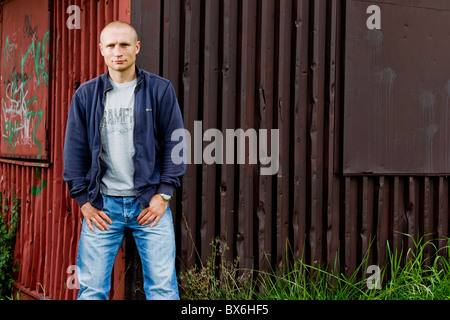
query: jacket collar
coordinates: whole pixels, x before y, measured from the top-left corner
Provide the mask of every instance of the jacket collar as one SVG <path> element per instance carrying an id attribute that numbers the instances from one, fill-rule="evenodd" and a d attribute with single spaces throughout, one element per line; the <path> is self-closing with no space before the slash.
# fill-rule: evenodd
<path id="1" fill-rule="evenodd" d="M 113 88 L 113 87 L 109 80 L 108 79 L 109 75 L 109 71 L 108 71 L 100 76 L 100 78 L 103 85 L 103 92 L 105 92 Z M 136 66 L 135 67 L 137 76 L 137 80 L 136 89 L 138 89 L 142 79 L 143 79 L 144 75 L 144 72 Z"/>

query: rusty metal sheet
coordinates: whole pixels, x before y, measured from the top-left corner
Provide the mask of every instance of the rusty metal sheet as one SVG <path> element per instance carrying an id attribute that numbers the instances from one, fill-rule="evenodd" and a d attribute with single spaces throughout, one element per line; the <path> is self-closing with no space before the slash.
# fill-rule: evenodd
<path id="1" fill-rule="evenodd" d="M 450 172 L 450 116 L 449 112 L 450 100 L 450 39 L 449 35 L 450 23 L 450 3 L 446 1 L 431 0 L 421 1 L 352 1 L 347 1 L 346 24 L 344 132 L 343 170 L 345 174 L 369 173 L 374 174 L 446 174 Z M 371 17 L 366 11 L 373 4 L 379 6 L 380 10 L 381 29 L 369 29 L 365 22 Z"/>
<path id="2" fill-rule="evenodd" d="M 2 23 L 1 80 L 0 91 L 1 97 L 0 122 L 1 134 L 0 149 L 2 157 L 48 159 L 47 146 L 49 75 L 50 39 L 48 0 L 27 1 L 23 0 L 16 0 L 3 5 L 2 13 L 3 19 Z"/>
<path id="3" fill-rule="evenodd" d="M 23 106 L 36 94 L 35 103 L 28 103 L 28 112 L 38 112 L 36 108 L 46 104 L 48 99 L 49 110 L 42 110 L 44 116 L 48 112 L 49 120 L 46 124 L 43 120 L 38 125 L 31 113 L 28 117 L 35 130 L 31 129 L 31 141 L 34 135 L 43 145 L 44 140 L 40 140 L 40 127 L 48 127 L 49 141 L 51 145 L 47 153 L 48 163 L 32 162 L 25 159 L 0 159 L 0 192 L 6 197 L 18 196 L 21 205 L 19 229 L 17 233 L 14 256 L 20 267 L 15 276 L 15 288 L 25 294 L 20 298 L 49 299 L 75 299 L 78 291 L 72 280 L 76 261 L 78 241 L 81 229 L 81 215 L 77 202 L 70 198 L 65 182 L 62 177 L 64 136 L 71 98 L 75 90 L 80 84 L 106 71 L 103 59 L 98 50 L 99 33 L 108 22 L 118 19 L 129 22 L 130 1 L 113 1 L 109 0 L 95 1 L 51 1 L 49 6 L 46 1 L 34 1 L 14 0 L 1 3 L 3 39 L 0 68 L 3 87 L 8 80 L 5 76 L 6 70 L 12 74 L 10 80 L 30 79 L 25 83 L 18 83 L 16 90 L 23 84 Z M 125 279 L 125 254 L 123 246 L 115 262 L 112 276 L 111 299 L 124 299 Z M 44 62 L 48 72 L 48 89 L 51 93 L 46 95 L 37 90 L 46 87 L 43 73 L 43 60 L 36 60 L 38 47 L 46 55 L 50 54 L 49 60 Z M 68 28 L 67 20 L 75 11 L 67 12 L 70 5 L 79 8 L 80 28 Z M 45 30 L 50 30 L 51 38 L 44 50 L 42 46 Z M 11 156 L 4 141 L 3 130 L 1 139 L 2 147 L 2 155 Z M 15 52 L 17 59 L 5 66 L 5 49 L 9 60 Z M 37 158 L 38 148 L 27 149 L 27 155 Z M 4 97 L 3 95 L 1 121 L 4 126 Z M 17 146 L 15 156 L 20 156 L 20 150 L 24 151 L 24 146 Z M 3 45 L 8 35 L 8 46 Z M 24 73 L 20 73 L 22 66 L 22 60 Z M 44 159 L 44 147 L 41 159 Z"/>

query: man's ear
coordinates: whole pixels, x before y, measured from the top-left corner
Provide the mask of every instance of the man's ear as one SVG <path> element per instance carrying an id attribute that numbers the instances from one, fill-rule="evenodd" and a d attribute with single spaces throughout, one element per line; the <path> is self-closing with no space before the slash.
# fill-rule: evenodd
<path id="1" fill-rule="evenodd" d="M 99 49 L 102 56 L 104 56 L 103 51 L 103 49 L 101 43 L 99 43 Z"/>
<path id="2" fill-rule="evenodd" d="M 136 54 L 138 54 L 140 52 L 141 42 L 139 41 L 137 41 L 136 46 Z"/>

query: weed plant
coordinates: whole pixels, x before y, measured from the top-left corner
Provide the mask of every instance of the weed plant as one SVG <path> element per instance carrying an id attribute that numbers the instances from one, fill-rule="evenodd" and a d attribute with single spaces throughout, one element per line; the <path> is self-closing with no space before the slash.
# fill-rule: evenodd
<path id="1" fill-rule="evenodd" d="M 212 251 L 211 255 L 204 264 L 190 268 L 183 268 L 179 275 L 181 299 L 197 300 L 340 300 L 450 300 L 450 280 L 449 239 L 445 239 L 448 244 L 439 250 L 435 245 L 436 240 L 424 241 L 424 237 L 413 239 L 413 247 L 405 251 L 393 252 L 388 244 L 386 253 L 388 260 L 386 266 L 379 268 L 379 276 L 380 284 L 378 290 L 367 278 L 371 275 L 366 273 L 368 266 L 368 252 L 362 262 L 350 276 L 340 273 L 336 265 L 314 266 L 306 264 L 300 259 L 285 264 L 284 268 L 267 271 L 239 268 L 239 258 L 232 262 L 226 261 L 224 253 L 228 248 L 217 239 L 211 243 Z"/>
<path id="2" fill-rule="evenodd" d="M 12 272 L 16 270 L 14 264 L 14 250 L 15 236 L 18 228 L 19 214 L 19 203 L 17 197 L 13 197 L 11 201 L 6 197 L 4 198 L 2 193 L 0 193 L 0 300 L 4 299 L 10 296 L 12 287 L 14 280 L 12 277 Z"/>

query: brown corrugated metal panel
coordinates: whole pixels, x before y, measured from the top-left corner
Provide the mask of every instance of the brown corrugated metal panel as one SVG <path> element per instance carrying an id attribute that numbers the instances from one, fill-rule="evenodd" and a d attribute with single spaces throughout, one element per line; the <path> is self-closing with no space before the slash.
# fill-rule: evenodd
<path id="1" fill-rule="evenodd" d="M 308 258 L 320 259 L 326 246 L 324 236 L 325 230 L 337 240 L 339 229 L 333 226 L 326 230 L 323 213 L 329 211 L 330 221 L 340 220 L 335 214 L 340 200 L 329 200 L 335 204 L 331 209 L 323 202 L 322 191 L 325 186 L 338 198 L 339 179 L 331 178 L 324 184 L 324 146 L 325 124 L 333 128 L 335 123 L 325 123 L 324 107 L 325 52 L 329 45 L 325 40 L 326 33 L 331 31 L 336 37 L 340 6 L 339 2 L 332 2 L 328 9 L 325 2 L 297 1 L 161 1 L 160 11 L 151 11 L 138 1 L 132 8 L 132 21 L 139 30 L 159 30 L 163 38 L 148 38 L 141 36 L 143 43 L 153 50 L 148 56 L 138 57 L 140 66 L 170 79 L 174 84 L 183 112 L 186 129 L 193 134 L 195 121 L 202 121 L 202 133 L 210 128 L 219 128 L 223 133 L 227 129 L 280 129 L 280 167 L 276 176 L 262 176 L 258 165 L 249 164 L 248 157 L 245 165 L 222 164 L 208 165 L 190 164 L 183 180 L 183 186 L 177 198 L 178 246 L 183 264 L 189 266 L 196 262 L 196 257 L 205 260 L 210 254 L 210 243 L 217 235 L 231 248 L 228 258 L 240 257 L 241 265 L 247 267 L 267 265 L 267 254 L 270 263 L 280 264 L 284 261 L 286 240 L 290 241 L 295 256 L 303 255 L 303 246 L 312 244 L 312 249 L 308 248 Z M 328 14 L 334 22 L 334 28 L 324 23 Z M 333 53 L 337 53 L 336 40 L 332 40 Z M 330 246 L 337 250 L 337 241 L 330 242 Z M 305 153 L 310 155 L 309 161 L 305 159 Z M 333 141 L 329 146 L 331 151 L 334 146 Z M 311 100 L 311 91 L 316 99 Z"/>
<path id="2" fill-rule="evenodd" d="M 450 173 L 449 122 L 450 90 L 450 65 L 449 61 L 450 43 L 448 32 L 450 25 L 450 2 L 438 0 L 409 1 L 407 6 L 391 1 L 370 1 L 370 5 L 376 4 L 380 10 L 381 29 L 363 28 L 369 15 L 365 14 L 369 1 L 347 1 L 346 22 L 346 53 L 344 123 L 344 158 L 343 169 L 346 174 L 372 173 L 377 174 L 410 174 L 442 175 Z"/>
<path id="3" fill-rule="evenodd" d="M 338 261 L 343 271 L 352 272 L 368 249 L 370 263 L 384 263 L 388 240 L 392 248 L 400 250 L 403 245 L 412 246 L 411 239 L 400 233 L 408 233 L 415 237 L 430 232 L 432 237 L 448 236 L 448 178 L 444 176 L 342 176 L 344 114 L 345 44 L 359 39 L 346 39 L 347 1 L 299 0 L 245 0 L 239 1 L 163 0 L 152 2 L 152 7 L 144 1 L 133 2 L 131 20 L 141 33 L 141 39 L 147 52 L 137 60 L 140 67 L 170 79 L 174 85 L 183 112 L 185 128 L 194 136 L 196 121 L 202 121 L 202 133 L 209 129 L 279 129 L 280 133 L 280 166 L 277 175 L 263 177 L 259 164 L 235 164 L 189 164 L 180 190 L 176 195 L 176 230 L 179 255 L 183 265 L 190 266 L 209 257 L 212 239 L 217 236 L 230 247 L 228 258 L 240 257 L 240 266 L 255 268 L 281 264 L 292 255 L 309 263 Z M 396 13 L 416 2 L 404 0 L 397 5 Z M 364 23 L 359 28 L 365 31 L 368 15 L 364 9 L 359 18 Z M 366 9 L 373 1 L 358 1 Z M 288 242 L 290 247 L 288 256 L 285 251 Z M 153 30 L 148 36 L 143 30 Z M 210 143 L 204 140 L 202 149 Z M 353 107 L 364 108 L 369 106 L 359 105 Z M 433 5 L 444 5 L 442 1 Z"/>
<path id="4" fill-rule="evenodd" d="M 37 30 L 38 40 L 42 40 L 39 17 L 50 16 L 49 65 L 49 112 L 48 133 L 50 151 L 48 163 L 39 163 L 10 159 L 0 159 L 0 182 L 1 192 L 6 196 L 18 195 L 21 204 L 20 223 L 16 241 L 15 256 L 20 266 L 15 287 L 34 298 L 75 299 L 78 291 L 67 287 L 67 281 L 74 271 L 67 268 L 76 264 L 76 257 L 78 240 L 81 229 L 81 215 L 77 203 L 69 197 L 66 185 L 62 179 L 63 161 L 62 154 L 65 129 L 71 98 L 76 88 L 82 83 L 106 71 L 103 59 L 98 51 L 99 34 L 104 24 L 117 19 L 129 21 L 130 1 L 80 1 L 51 1 L 40 6 L 39 11 L 27 12 L 31 6 L 27 3 L 18 11 L 17 22 L 20 28 L 16 33 L 10 35 L 10 39 L 32 41 L 22 34 L 25 27 L 24 21 L 28 21 L 27 30 Z M 124 278 L 125 268 L 124 249 L 118 255 L 114 269 L 111 298 L 120 299 L 124 298 Z M 67 20 L 75 11 L 66 11 L 71 4 L 80 8 L 81 29 L 68 29 Z M 21 3 L 21 0 L 14 0 L 1 5 L 10 6 Z M 4 25 L 7 12 L 3 11 L 3 30 L 8 30 Z"/>

